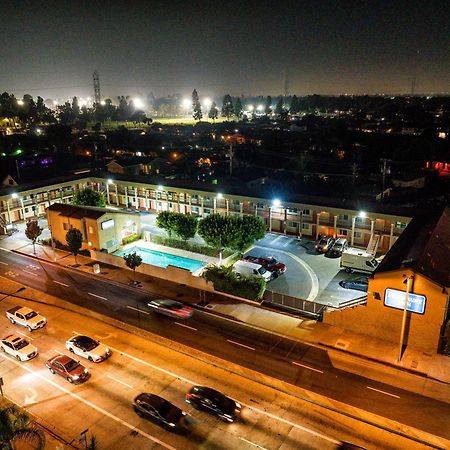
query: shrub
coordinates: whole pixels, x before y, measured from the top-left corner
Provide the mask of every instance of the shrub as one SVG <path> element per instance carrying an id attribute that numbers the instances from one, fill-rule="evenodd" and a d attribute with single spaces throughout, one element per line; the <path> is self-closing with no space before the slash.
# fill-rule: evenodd
<path id="1" fill-rule="evenodd" d="M 152 239 L 154 243 L 162 245 L 169 247 L 176 248 L 208 256 L 215 257 L 219 257 L 219 250 L 211 247 L 186 241 L 180 240 L 175 238 L 171 238 L 159 236 L 153 236 Z M 233 254 L 233 250 L 225 249 L 222 253 L 223 259 Z"/>
<path id="2" fill-rule="evenodd" d="M 132 234 L 123 238 L 122 241 L 122 245 L 125 245 L 133 242 L 137 240 L 141 239 L 142 235 L 143 234 L 135 233 L 133 234 Z"/>
<path id="3" fill-rule="evenodd" d="M 55 248 L 58 249 L 70 252 L 70 248 L 66 245 L 55 239 Z M 86 249 L 82 249 L 77 253 L 84 256 L 90 257 L 90 251 Z M 42 240 L 42 244 L 47 246 L 51 246 L 51 238 L 47 238 Z"/>

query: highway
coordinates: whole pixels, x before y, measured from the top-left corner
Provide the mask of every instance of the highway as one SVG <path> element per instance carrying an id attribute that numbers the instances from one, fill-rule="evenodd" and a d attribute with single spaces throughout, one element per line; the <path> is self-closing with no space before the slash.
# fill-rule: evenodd
<path id="1" fill-rule="evenodd" d="M 149 296 L 137 289 L 114 283 L 86 274 L 6 251 L 0 251 L 1 275 L 65 300 L 149 331 L 160 336 L 267 375 L 310 391 L 425 431 L 449 439 L 450 431 L 449 404 L 388 384 L 378 382 L 335 367 L 326 351 L 297 342 L 282 338 L 198 310 L 189 321 L 179 321 L 154 314 L 146 306 Z"/>

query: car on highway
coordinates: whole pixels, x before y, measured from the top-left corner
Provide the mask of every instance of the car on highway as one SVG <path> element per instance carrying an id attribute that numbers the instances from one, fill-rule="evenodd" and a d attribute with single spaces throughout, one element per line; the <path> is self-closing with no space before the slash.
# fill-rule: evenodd
<path id="1" fill-rule="evenodd" d="M 46 364 L 47 367 L 52 374 L 57 374 L 64 377 L 71 383 L 79 383 L 84 381 L 88 378 L 89 372 L 87 368 L 86 368 L 77 361 L 66 355 L 58 355 L 49 359 Z"/>
<path id="2" fill-rule="evenodd" d="M 133 409 L 139 416 L 150 420 L 170 431 L 182 430 L 185 426 L 184 419 L 186 415 L 182 410 L 167 400 L 154 394 L 148 393 L 141 393 L 133 400 Z"/>
<path id="3" fill-rule="evenodd" d="M 19 361 L 24 361 L 29 360 L 37 356 L 38 352 L 37 348 L 31 344 L 25 339 L 17 335 L 12 334 L 7 336 L 0 341 L 0 346 L 2 351 L 14 357 Z"/>
<path id="4" fill-rule="evenodd" d="M 241 407 L 239 403 L 216 390 L 208 387 L 200 386 L 195 386 L 186 394 L 185 399 L 187 403 L 192 404 L 195 408 L 203 410 L 211 414 L 219 417 L 226 422 L 233 422 L 238 414 L 240 413 Z"/>
<path id="5" fill-rule="evenodd" d="M 316 251 L 320 253 L 325 253 L 331 248 L 335 241 L 335 239 L 331 237 L 326 236 L 322 236 L 318 241 L 315 246 Z"/>
<path id="6" fill-rule="evenodd" d="M 174 300 L 168 299 L 153 299 L 148 302 L 148 306 L 156 312 L 173 318 L 182 319 L 186 319 L 191 318 L 194 312 L 194 309 L 185 305 L 182 303 Z"/>
<path id="7" fill-rule="evenodd" d="M 253 262 L 261 265 L 267 270 L 271 272 L 276 276 L 278 276 L 286 272 L 287 268 L 285 264 L 280 262 L 272 256 L 267 256 L 261 257 L 250 255 L 246 255 L 243 259 L 247 261 Z"/>
<path id="8" fill-rule="evenodd" d="M 346 289 L 359 290 L 357 291 L 367 292 L 368 288 L 368 278 L 366 277 L 361 277 L 351 280 L 343 280 L 339 282 L 340 286 Z"/>
<path id="9" fill-rule="evenodd" d="M 37 312 L 27 307 L 20 306 L 16 306 L 6 311 L 6 315 L 12 324 L 17 324 L 25 327 L 31 332 L 45 326 L 47 322 L 45 317 L 42 316 Z"/>
<path id="10" fill-rule="evenodd" d="M 106 359 L 111 355 L 111 351 L 106 345 L 102 344 L 98 341 L 88 336 L 84 335 L 75 335 L 66 341 L 66 348 L 71 352 L 77 355 L 85 358 L 92 362 L 100 362 Z"/>

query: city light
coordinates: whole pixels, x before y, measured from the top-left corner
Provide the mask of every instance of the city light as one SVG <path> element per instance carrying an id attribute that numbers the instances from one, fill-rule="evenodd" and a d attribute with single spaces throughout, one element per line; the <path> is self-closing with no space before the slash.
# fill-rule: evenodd
<path id="1" fill-rule="evenodd" d="M 184 98 L 182 102 L 182 106 L 186 109 L 187 109 L 191 108 L 192 104 L 192 101 L 188 98 Z"/>
<path id="2" fill-rule="evenodd" d="M 144 104 L 143 100 L 139 98 L 134 98 L 132 101 L 135 108 L 138 109 L 143 109 L 145 105 Z"/>
<path id="3" fill-rule="evenodd" d="M 262 112 L 264 108 L 264 106 L 260 104 L 260 105 L 257 106 L 257 110 L 260 112 Z"/>
<path id="4" fill-rule="evenodd" d="M 16 193 L 12 193 L 12 197 L 13 199 L 17 199 L 18 198 L 18 194 Z"/>
<path id="5" fill-rule="evenodd" d="M 158 185 L 157 189 L 159 190 L 157 191 L 163 191 L 163 186 L 162 185 Z"/>
<path id="6" fill-rule="evenodd" d="M 222 199 L 223 198 L 223 194 L 222 193 L 218 193 L 217 196 L 218 199 Z"/>
<path id="7" fill-rule="evenodd" d="M 281 201 L 278 199 L 274 199 L 272 203 L 272 206 L 275 207 L 280 207 L 281 205 Z"/>
<path id="8" fill-rule="evenodd" d="M 254 106 L 252 105 L 248 105 L 248 111 L 252 112 L 254 110 Z"/>
<path id="9" fill-rule="evenodd" d="M 112 184 L 113 182 L 113 180 L 112 179 L 108 179 L 107 182 L 108 184 Z"/>
<path id="10" fill-rule="evenodd" d="M 365 218 L 367 215 L 365 211 L 360 211 L 358 215 L 358 217 L 363 218 Z"/>
<path id="11" fill-rule="evenodd" d="M 17 100 L 17 104 L 20 106 L 23 106 L 24 104 L 23 100 Z"/>
<path id="12" fill-rule="evenodd" d="M 205 100 L 204 98 L 204 106 L 207 110 L 208 109 L 211 107 L 212 103 L 211 99 L 210 98 L 206 98 Z"/>

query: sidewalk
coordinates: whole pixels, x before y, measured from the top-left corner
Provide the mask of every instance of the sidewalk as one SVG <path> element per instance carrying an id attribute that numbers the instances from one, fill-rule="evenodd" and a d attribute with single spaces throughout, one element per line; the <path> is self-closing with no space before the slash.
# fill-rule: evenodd
<path id="1" fill-rule="evenodd" d="M 307 319 L 300 318 L 230 299 L 229 301 L 209 302 L 206 306 L 205 311 L 227 316 L 273 333 L 348 355 L 357 357 L 367 362 L 381 363 L 385 365 L 450 384 L 450 358 L 443 355 L 429 355 L 410 348 L 405 349 L 401 363 L 397 363 L 398 346 L 390 342 L 373 338 L 337 327 Z M 169 281 L 136 273 L 136 280 L 140 282 L 136 289 L 156 293 L 171 298 L 178 298 L 187 303 L 199 304 L 200 300 L 198 290 Z M 74 255 L 46 246 L 36 245 L 36 255 L 33 254 L 33 246 L 22 238 L 14 235 L 0 241 L 1 247 L 31 256 L 50 261 L 66 266 L 75 266 Z M 101 274 L 94 275 L 93 267 L 96 262 L 89 258 L 79 255 L 76 269 L 93 275 L 106 278 L 116 283 L 130 284 L 133 276 L 132 271 L 100 263 Z"/>

